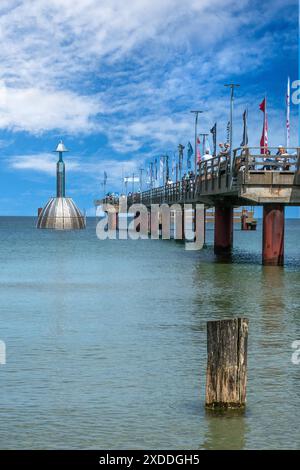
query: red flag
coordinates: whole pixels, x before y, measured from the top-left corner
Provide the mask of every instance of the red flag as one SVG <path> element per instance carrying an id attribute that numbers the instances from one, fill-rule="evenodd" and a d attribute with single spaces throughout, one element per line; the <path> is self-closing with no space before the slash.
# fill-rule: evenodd
<path id="1" fill-rule="evenodd" d="M 264 118 L 263 129 L 261 138 L 260 143 L 261 150 L 261 154 L 265 154 L 267 153 L 268 141 L 268 129 L 267 110 L 267 105 L 266 98 L 264 98 L 264 99 L 260 105 L 259 106 L 260 110 L 264 113 Z"/>
<path id="2" fill-rule="evenodd" d="M 199 137 L 197 137 L 197 147 L 196 151 L 197 157 L 197 162 L 200 163 L 201 159 L 201 155 L 198 145 L 201 143 Z"/>
<path id="3" fill-rule="evenodd" d="M 265 112 L 266 106 L 266 98 L 264 98 L 264 99 L 260 105 L 259 106 L 260 110 L 264 112 Z"/>

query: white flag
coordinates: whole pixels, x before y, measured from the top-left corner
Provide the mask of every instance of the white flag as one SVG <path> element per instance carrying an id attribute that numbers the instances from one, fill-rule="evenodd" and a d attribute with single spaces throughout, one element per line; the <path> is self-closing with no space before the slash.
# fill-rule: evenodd
<path id="1" fill-rule="evenodd" d="M 164 174 L 164 160 L 162 156 L 160 159 L 160 173 L 159 177 L 161 181 L 162 180 L 163 182 Z"/>

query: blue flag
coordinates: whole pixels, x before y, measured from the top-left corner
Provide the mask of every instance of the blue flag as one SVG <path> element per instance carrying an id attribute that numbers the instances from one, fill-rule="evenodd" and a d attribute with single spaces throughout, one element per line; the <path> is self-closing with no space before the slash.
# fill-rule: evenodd
<path id="1" fill-rule="evenodd" d="M 193 154 L 193 148 L 190 142 L 188 142 L 187 153 L 187 166 L 189 170 L 191 167 L 191 157 Z"/>
<path id="2" fill-rule="evenodd" d="M 158 173 L 157 166 L 157 158 L 155 158 L 154 165 L 154 179 L 157 180 Z"/>

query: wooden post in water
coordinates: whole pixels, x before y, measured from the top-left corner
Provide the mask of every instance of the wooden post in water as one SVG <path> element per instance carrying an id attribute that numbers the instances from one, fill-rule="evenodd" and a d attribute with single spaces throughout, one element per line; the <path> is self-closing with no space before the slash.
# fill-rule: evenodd
<path id="1" fill-rule="evenodd" d="M 246 403 L 247 363 L 248 319 L 244 318 L 236 318 L 232 319 L 207 322 L 207 351 L 208 355 L 206 381 L 206 407 L 211 408 L 243 408 Z"/>

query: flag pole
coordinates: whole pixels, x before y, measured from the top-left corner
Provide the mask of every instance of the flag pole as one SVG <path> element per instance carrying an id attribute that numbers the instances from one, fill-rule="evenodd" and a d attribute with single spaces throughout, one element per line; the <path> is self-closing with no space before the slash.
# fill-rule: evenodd
<path id="1" fill-rule="evenodd" d="M 286 104 L 286 149 L 287 151 L 290 145 L 290 77 L 288 77 L 287 87 Z"/>
<path id="2" fill-rule="evenodd" d="M 266 93 L 265 95 L 265 105 L 264 122 L 264 147 L 266 143 L 266 133 L 267 117 L 267 102 Z M 265 148 L 265 154 L 267 153 Z"/>
<path id="3" fill-rule="evenodd" d="M 267 118 L 267 93 L 265 93 L 265 98 L 264 96 L 265 101 L 265 105 L 264 118 L 264 154 L 267 154 L 266 143 L 266 134 Z"/>
<path id="4" fill-rule="evenodd" d="M 143 174 L 144 168 L 140 167 L 142 168 L 139 168 L 140 174 L 140 191 L 142 194 L 143 180 Z"/>
<path id="5" fill-rule="evenodd" d="M 194 156 L 194 166 L 195 178 L 197 175 L 197 130 L 198 120 L 198 116 L 201 112 L 202 113 L 204 112 L 200 110 L 192 110 L 191 113 L 195 114 L 195 139 Z"/>
<path id="6" fill-rule="evenodd" d="M 231 83 L 230 84 L 226 84 L 223 86 L 228 87 L 231 89 L 230 103 L 230 143 L 229 141 L 230 147 L 230 168 L 232 172 L 233 158 L 233 151 L 232 147 L 233 143 L 233 122 L 234 102 L 234 91 L 235 87 L 239 87 L 241 85 L 237 84 Z"/>

